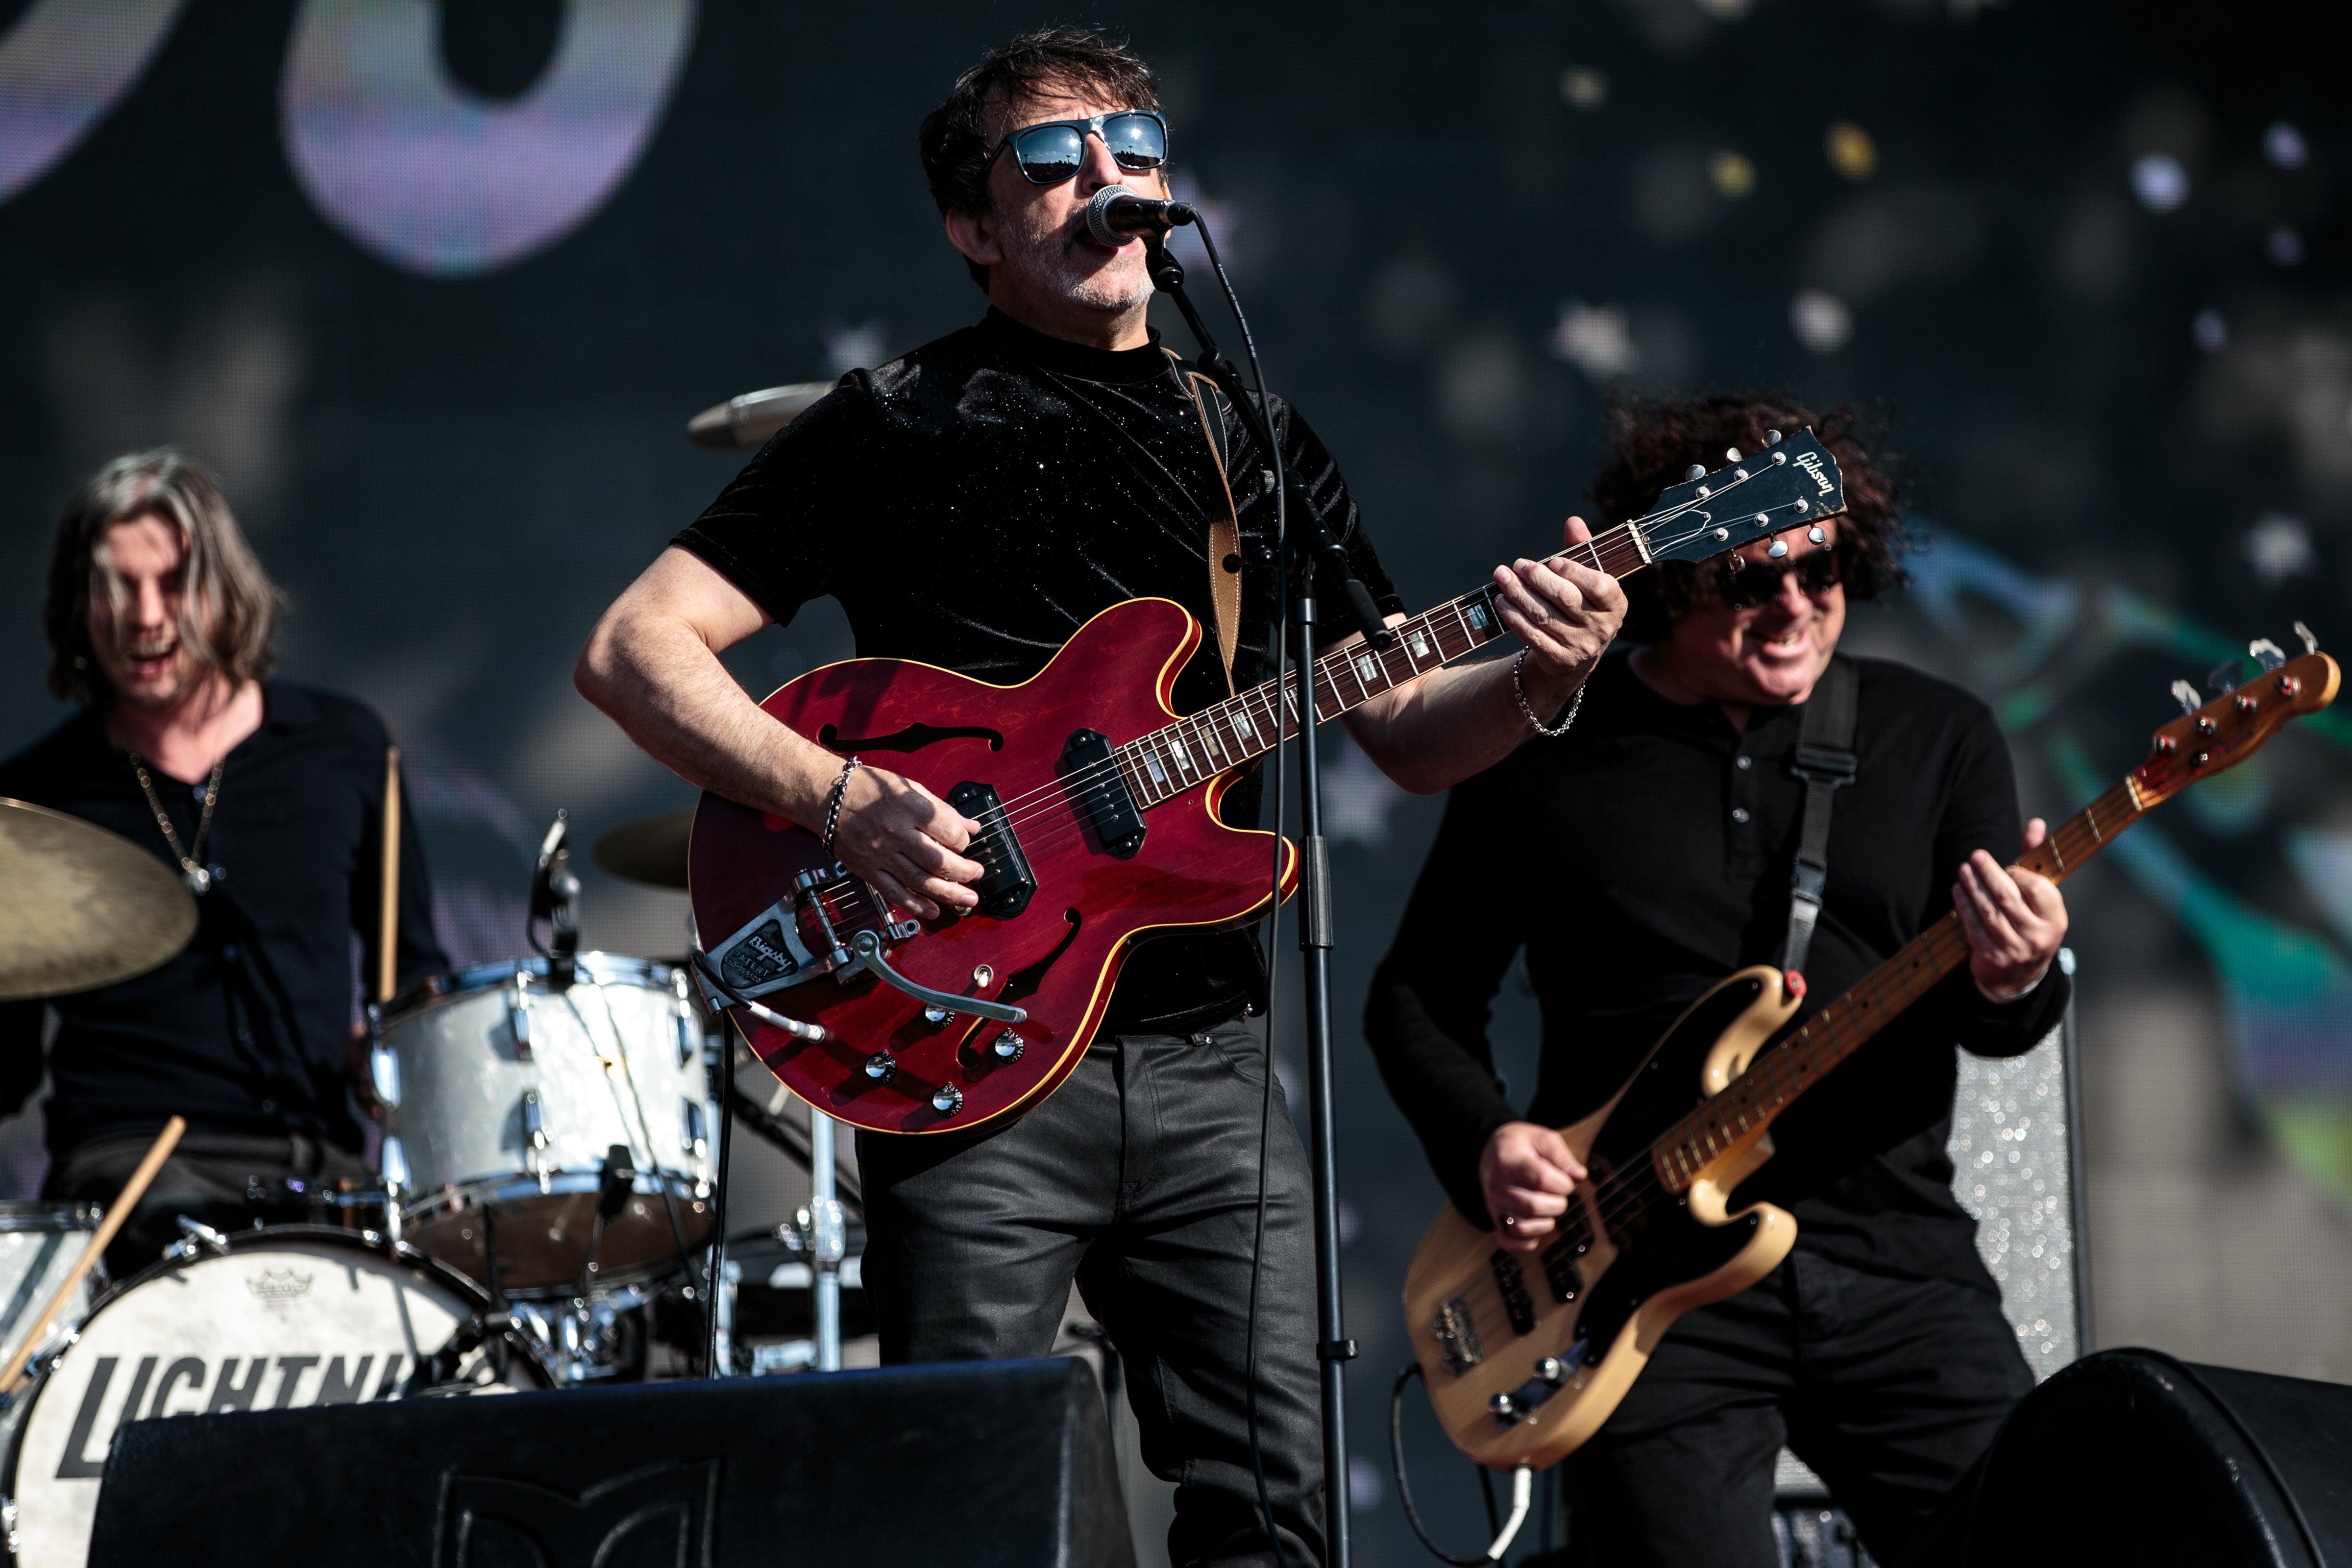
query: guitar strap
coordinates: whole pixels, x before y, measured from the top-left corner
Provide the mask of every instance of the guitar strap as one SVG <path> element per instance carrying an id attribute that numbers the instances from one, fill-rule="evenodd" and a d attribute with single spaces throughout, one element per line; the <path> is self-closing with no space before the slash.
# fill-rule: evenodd
<path id="1" fill-rule="evenodd" d="M 1241 614 L 1241 556 L 1238 521 L 1228 474 L 1225 432 L 1222 411 L 1212 412 L 1220 392 L 1213 379 L 1187 366 L 1172 350 L 1162 350 L 1170 355 L 1171 366 L 1190 395 L 1208 443 L 1224 500 L 1224 514 L 1211 517 L 1207 552 L 1215 635 L 1230 696 L 1235 694 L 1234 670 Z"/>
<path id="2" fill-rule="evenodd" d="M 1858 671 L 1853 661 L 1834 655 L 1807 703 L 1790 770 L 1807 784 L 1801 838 L 1793 869 L 1790 914 L 1782 970 L 1802 972 L 1822 905 L 1832 813 L 1835 792 L 1854 781 L 1859 767 L 1854 741 L 1858 712 Z"/>

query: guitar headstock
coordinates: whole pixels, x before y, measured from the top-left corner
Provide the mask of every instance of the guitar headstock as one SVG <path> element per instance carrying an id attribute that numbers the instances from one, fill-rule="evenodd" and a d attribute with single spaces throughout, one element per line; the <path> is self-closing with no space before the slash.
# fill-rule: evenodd
<path id="1" fill-rule="evenodd" d="M 2315 649 L 2291 660 L 2279 660 L 2275 647 L 2264 641 L 2253 646 L 2263 668 L 2253 677 L 2156 731 L 2148 757 L 2130 775 L 2143 810 L 2172 797 L 2196 782 L 2243 762 L 2289 720 L 2326 708 L 2337 694 L 2342 672 L 2335 658 Z M 2184 681 L 2174 684 L 2186 707 L 2196 690 Z"/>
<path id="2" fill-rule="evenodd" d="M 1763 449 L 1664 490 L 1654 512 L 1631 525 L 1642 535 L 1650 560 L 1699 562 L 1770 535 L 1815 523 L 1845 510 L 1842 474 L 1833 458 L 1809 430 L 1783 438 L 1769 431 Z"/>

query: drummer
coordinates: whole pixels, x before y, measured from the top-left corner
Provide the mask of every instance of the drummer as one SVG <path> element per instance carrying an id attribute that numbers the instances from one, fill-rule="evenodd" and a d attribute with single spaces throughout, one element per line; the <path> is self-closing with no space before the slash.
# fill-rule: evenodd
<path id="1" fill-rule="evenodd" d="M 177 957 L 139 978 L 49 1002 L 0 1003 L 0 1114 L 22 1105 L 48 1073 L 47 1197 L 110 1202 L 170 1115 L 184 1114 L 190 1128 L 108 1260 L 118 1275 L 154 1261 L 183 1213 L 219 1227 L 300 1217 L 321 1188 L 375 1185 L 363 1156 L 364 1030 L 355 1023 L 354 946 L 367 975 L 376 972 L 387 732 L 382 718 L 357 700 L 273 677 L 273 637 L 282 604 L 211 476 L 169 448 L 124 456 L 103 465 L 64 510 L 53 542 L 43 620 L 52 654 L 47 684 L 79 710 L 0 767 L 0 794 L 80 816 L 153 851 L 196 893 L 197 932 Z M 403 805 L 396 961 L 403 982 L 448 967 L 433 928 L 431 892 L 418 837 Z"/>

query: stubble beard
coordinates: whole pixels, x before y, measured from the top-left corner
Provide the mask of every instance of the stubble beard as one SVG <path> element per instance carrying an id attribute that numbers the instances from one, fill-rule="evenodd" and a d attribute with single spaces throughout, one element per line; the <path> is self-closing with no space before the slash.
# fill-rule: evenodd
<path id="1" fill-rule="evenodd" d="M 1017 230 L 1011 235 L 1008 258 L 1021 273 L 1037 281 L 1044 290 L 1067 302 L 1108 314 L 1118 314 L 1143 306 L 1153 290 L 1139 253 L 1122 253 L 1104 265 L 1090 265 L 1094 249 L 1084 241 L 1070 239 L 1063 229 L 1036 231 Z"/>

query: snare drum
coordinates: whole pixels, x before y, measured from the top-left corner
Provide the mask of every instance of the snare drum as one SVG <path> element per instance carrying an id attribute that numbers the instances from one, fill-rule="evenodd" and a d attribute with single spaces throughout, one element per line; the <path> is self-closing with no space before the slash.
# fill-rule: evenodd
<path id="1" fill-rule="evenodd" d="M 512 1337 L 485 1338 L 486 1296 L 442 1264 L 371 1234 L 306 1226 L 241 1232 L 225 1237 L 226 1250 L 160 1264 L 101 1300 L 26 1398 L 8 1461 L 10 1539 L 19 1568 L 78 1568 L 85 1562 L 105 1459 L 116 1427 L 128 1419 L 391 1400 L 433 1389 L 546 1388 L 551 1382 L 533 1353 Z"/>
<path id="2" fill-rule="evenodd" d="M 102 1211 L 95 1205 L 31 1202 L 0 1203 L 0 1363 L 13 1355 L 53 1294 L 68 1276 L 96 1231 Z M 104 1290 L 105 1278 L 102 1261 L 79 1281 L 53 1322 L 52 1331 L 69 1328 L 86 1317 L 91 1302 Z"/>
<path id="3" fill-rule="evenodd" d="M 577 955 L 577 981 L 565 988 L 550 985 L 545 958 L 486 965 L 428 980 L 398 998 L 381 1022 L 373 1062 L 378 1097 L 388 1107 L 383 1173 L 405 1190 L 404 1238 L 509 1297 L 583 1296 L 593 1286 L 646 1279 L 677 1270 L 706 1244 L 712 1227 L 712 1104 L 703 1028 L 681 969 L 640 959 L 590 952 Z"/>

